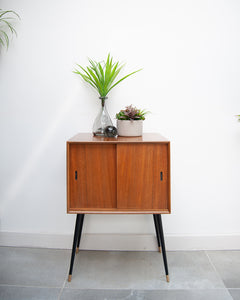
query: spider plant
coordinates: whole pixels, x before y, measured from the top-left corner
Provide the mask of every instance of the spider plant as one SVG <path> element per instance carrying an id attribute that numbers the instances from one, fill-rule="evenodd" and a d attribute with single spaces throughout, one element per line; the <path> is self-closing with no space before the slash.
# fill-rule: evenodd
<path id="1" fill-rule="evenodd" d="M 108 54 L 106 62 L 105 61 L 97 62 L 88 58 L 90 65 L 85 68 L 77 64 L 79 68 L 74 70 L 74 73 L 79 74 L 83 79 L 85 81 L 90 84 L 93 88 L 97 90 L 101 98 L 105 98 L 112 88 L 128 77 L 141 70 L 140 69 L 129 74 L 123 77 L 116 82 L 116 78 L 120 72 L 124 65 L 122 65 L 118 62 L 113 62 L 113 58 Z"/>
<path id="2" fill-rule="evenodd" d="M 10 29 L 12 36 L 13 34 L 17 35 L 17 33 L 15 29 L 11 23 L 11 21 L 16 19 L 16 16 L 19 20 L 20 19 L 19 15 L 15 12 L 11 10 L 4 10 L 0 9 L 0 44 L 4 47 L 5 45 L 8 49 L 9 45 L 9 36 L 8 32 Z"/>

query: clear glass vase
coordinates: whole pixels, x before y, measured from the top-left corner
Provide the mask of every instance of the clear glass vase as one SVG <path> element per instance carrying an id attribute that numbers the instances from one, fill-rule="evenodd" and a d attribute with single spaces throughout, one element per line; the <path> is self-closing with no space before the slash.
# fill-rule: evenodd
<path id="1" fill-rule="evenodd" d="M 99 97 L 99 98 L 101 101 L 101 105 L 100 110 L 94 122 L 93 127 L 93 135 L 98 136 L 104 136 L 104 129 L 108 126 L 113 126 L 112 122 L 107 110 L 105 102 L 107 98 L 108 97 Z"/>

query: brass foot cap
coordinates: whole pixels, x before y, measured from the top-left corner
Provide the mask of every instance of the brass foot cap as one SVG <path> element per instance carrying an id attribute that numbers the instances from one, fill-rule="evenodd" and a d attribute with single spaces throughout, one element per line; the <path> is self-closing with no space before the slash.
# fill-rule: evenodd
<path id="1" fill-rule="evenodd" d="M 169 282 L 170 280 L 169 279 L 169 275 L 166 275 L 166 281 Z"/>
<path id="2" fill-rule="evenodd" d="M 79 251 L 79 248 L 76 248 L 76 253 L 80 252 Z"/>
<path id="3" fill-rule="evenodd" d="M 72 276 L 73 275 L 69 275 L 68 278 L 68 282 L 71 282 Z"/>
<path id="4" fill-rule="evenodd" d="M 160 254 L 162 251 L 160 246 L 159 249 Z"/>

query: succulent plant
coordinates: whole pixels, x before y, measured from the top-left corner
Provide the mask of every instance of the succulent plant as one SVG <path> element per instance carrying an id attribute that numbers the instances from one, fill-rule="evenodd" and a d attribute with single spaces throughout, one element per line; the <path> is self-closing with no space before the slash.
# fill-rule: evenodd
<path id="1" fill-rule="evenodd" d="M 128 107 L 127 105 L 125 109 L 120 111 L 120 112 L 116 114 L 116 118 L 119 120 L 145 120 L 145 115 L 150 112 L 147 111 L 138 109 L 132 105 L 129 105 Z"/>

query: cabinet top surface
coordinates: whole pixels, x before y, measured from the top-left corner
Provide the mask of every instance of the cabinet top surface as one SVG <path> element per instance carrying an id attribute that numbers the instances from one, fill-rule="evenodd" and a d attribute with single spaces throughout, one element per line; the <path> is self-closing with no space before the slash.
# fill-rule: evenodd
<path id="1" fill-rule="evenodd" d="M 170 141 L 158 133 L 144 133 L 143 136 L 133 137 L 124 137 L 120 136 L 112 138 L 95 136 L 94 137 L 92 133 L 78 133 L 67 141 L 69 143 L 120 143 L 152 143 L 156 142 L 157 143 L 161 142 L 165 143 Z"/>

